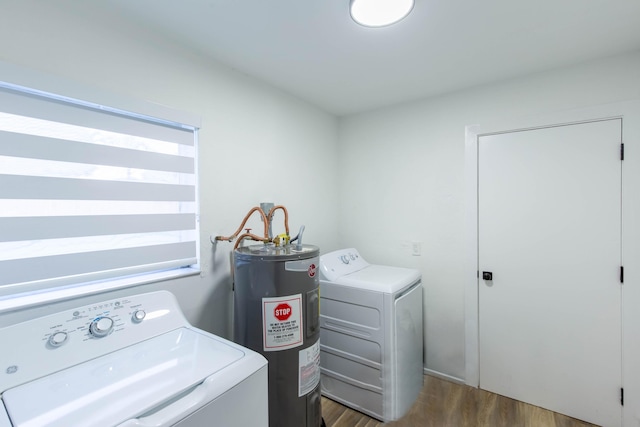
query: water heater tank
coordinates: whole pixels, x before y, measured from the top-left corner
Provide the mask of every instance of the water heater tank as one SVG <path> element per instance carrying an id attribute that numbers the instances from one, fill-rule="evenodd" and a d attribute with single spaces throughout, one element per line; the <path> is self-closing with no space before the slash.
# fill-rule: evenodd
<path id="1" fill-rule="evenodd" d="M 269 427 L 320 427 L 323 423 L 321 413 L 320 375 L 319 281 L 318 276 L 319 248 L 311 245 L 277 247 L 272 245 L 255 245 L 236 249 L 234 256 L 234 341 L 262 354 L 268 361 L 269 391 Z"/>

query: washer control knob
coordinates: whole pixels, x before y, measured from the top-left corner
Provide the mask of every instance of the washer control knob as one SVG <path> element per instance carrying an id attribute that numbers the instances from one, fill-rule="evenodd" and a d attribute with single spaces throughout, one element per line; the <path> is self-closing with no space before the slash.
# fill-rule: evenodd
<path id="1" fill-rule="evenodd" d="M 66 332 L 58 331 L 50 335 L 48 342 L 51 346 L 56 347 L 58 347 L 62 345 L 66 342 L 68 338 L 68 334 Z"/>
<path id="2" fill-rule="evenodd" d="M 345 264 L 349 264 L 350 260 L 349 261 L 349 256 L 347 255 L 342 255 L 340 258 L 343 263 Z"/>
<path id="3" fill-rule="evenodd" d="M 132 318 L 133 322 L 138 323 L 142 322 L 146 315 L 146 312 L 143 310 L 136 310 L 133 314 Z"/>
<path id="4" fill-rule="evenodd" d="M 90 333 L 97 337 L 103 337 L 107 335 L 112 331 L 114 323 L 112 318 L 107 317 L 100 317 L 93 320 L 90 326 Z"/>

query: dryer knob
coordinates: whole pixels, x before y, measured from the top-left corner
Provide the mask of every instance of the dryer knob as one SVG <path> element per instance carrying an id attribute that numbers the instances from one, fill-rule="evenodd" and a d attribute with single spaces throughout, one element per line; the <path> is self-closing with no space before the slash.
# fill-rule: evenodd
<path id="1" fill-rule="evenodd" d="M 109 334 L 113 328 L 114 323 L 112 319 L 108 317 L 99 317 L 92 321 L 90 328 L 90 333 L 97 337 L 103 337 Z"/>

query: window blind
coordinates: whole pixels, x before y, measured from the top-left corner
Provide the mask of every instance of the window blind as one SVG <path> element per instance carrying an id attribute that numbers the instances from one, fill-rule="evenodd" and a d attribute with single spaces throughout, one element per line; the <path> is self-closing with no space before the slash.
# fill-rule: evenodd
<path id="1" fill-rule="evenodd" d="M 197 184 L 196 167 L 197 129 L 191 126 L 156 118 L 0 82 L 0 295 L 32 290 L 189 266 L 197 263 Z"/>

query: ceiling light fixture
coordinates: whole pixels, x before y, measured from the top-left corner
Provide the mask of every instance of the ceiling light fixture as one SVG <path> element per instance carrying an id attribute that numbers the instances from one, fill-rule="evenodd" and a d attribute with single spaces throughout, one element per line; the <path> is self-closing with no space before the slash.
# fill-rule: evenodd
<path id="1" fill-rule="evenodd" d="M 414 0 L 350 0 L 350 11 L 352 19 L 359 24 L 368 27 L 381 27 L 393 24 L 401 20 L 409 14 L 413 8 L 414 4 Z"/>

